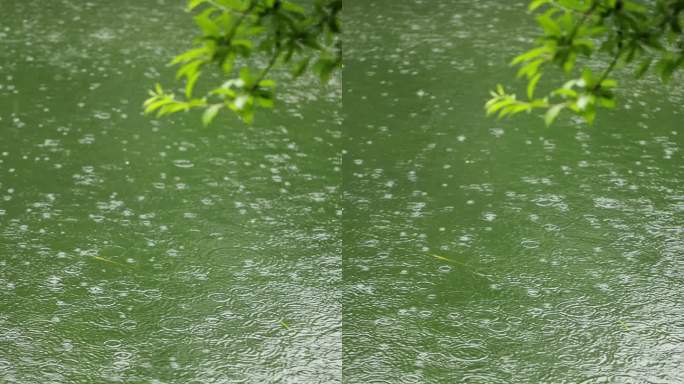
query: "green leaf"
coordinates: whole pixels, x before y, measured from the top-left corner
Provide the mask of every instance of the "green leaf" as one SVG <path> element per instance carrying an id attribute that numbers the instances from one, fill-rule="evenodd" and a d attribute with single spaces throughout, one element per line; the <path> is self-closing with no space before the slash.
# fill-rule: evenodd
<path id="1" fill-rule="evenodd" d="M 515 65 L 522 62 L 528 61 L 541 55 L 547 53 L 551 53 L 551 49 L 546 46 L 535 48 L 528 51 L 515 57 L 509 65 Z"/>
<path id="2" fill-rule="evenodd" d="M 306 13 L 306 10 L 302 7 L 294 3 L 284 0 L 282 1 L 281 2 L 281 7 L 285 10 L 296 13 L 302 15 Z"/>
<path id="3" fill-rule="evenodd" d="M 169 103 L 169 99 L 161 99 L 163 100 L 158 100 L 148 104 L 144 111 L 145 114 L 148 114 L 156 110 L 164 105 Z"/>
<path id="4" fill-rule="evenodd" d="M 552 94 L 561 96 L 565 98 L 576 98 L 578 94 L 575 90 L 567 88 L 558 88 L 553 91 Z"/>
<path id="5" fill-rule="evenodd" d="M 292 74 L 294 77 L 298 77 L 302 75 L 308 66 L 311 59 L 311 57 L 306 57 L 295 64 L 292 69 Z"/>
<path id="6" fill-rule="evenodd" d="M 551 2 L 551 0 L 534 0 L 532 1 L 531 1 L 528 7 L 528 9 L 530 12 L 534 11 L 540 7 Z"/>
<path id="7" fill-rule="evenodd" d="M 188 11 L 192 11 L 193 9 L 206 2 L 208 0 L 189 0 L 188 3 L 186 10 Z"/>
<path id="8" fill-rule="evenodd" d="M 320 80 L 325 83 L 328 81 L 332 73 L 332 72 L 336 65 L 336 63 L 328 58 L 322 57 L 315 63 L 313 68 L 315 72 L 319 75 Z"/>
<path id="9" fill-rule="evenodd" d="M 220 64 L 221 66 L 222 71 L 226 74 L 230 74 L 232 72 L 234 63 L 235 61 L 236 55 L 233 51 L 225 56 L 224 61 Z"/>
<path id="10" fill-rule="evenodd" d="M 257 98 L 256 99 L 257 103 L 262 107 L 267 108 L 272 108 L 274 107 L 274 103 L 273 99 L 259 97 Z"/>
<path id="11" fill-rule="evenodd" d="M 590 9 L 591 5 L 592 5 L 592 1 L 572 0 L 558 0 L 559 5 L 572 10 L 581 12 L 585 12 Z"/>
<path id="12" fill-rule="evenodd" d="M 594 83 L 594 77 L 592 71 L 588 68 L 584 68 L 582 72 L 582 76 L 581 77 L 584 82 L 584 87 L 587 88 L 592 87 Z"/>
<path id="13" fill-rule="evenodd" d="M 609 108 L 615 108 L 616 104 L 616 103 L 615 99 L 611 98 L 605 98 L 603 97 L 599 99 L 599 103 L 602 107 Z"/>
<path id="14" fill-rule="evenodd" d="M 528 112 L 532 109 L 532 105 L 527 103 L 522 103 L 510 107 L 511 114 L 515 114 L 523 112 Z"/>
<path id="15" fill-rule="evenodd" d="M 653 61 L 653 57 L 648 57 L 642 61 L 639 65 L 635 73 L 636 78 L 641 78 L 647 72 L 651 65 Z"/>
<path id="16" fill-rule="evenodd" d="M 668 83 L 672 76 L 679 63 L 670 56 L 666 56 L 661 59 L 658 63 L 656 67 L 663 83 Z"/>
<path id="17" fill-rule="evenodd" d="M 549 126 L 552 124 L 557 117 L 560 112 L 565 106 L 565 104 L 557 104 L 550 107 L 545 114 L 544 119 L 546 125 Z"/>
<path id="18" fill-rule="evenodd" d="M 176 78 L 179 79 L 182 77 L 188 77 L 192 76 L 196 73 L 198 72 L 200 67 L 203 63 L 202 61 L 196 60 L 198 61 L 193 61 L 185 64 L 180 67 L 176 73 Z"/>
<path id="19" fill-rule="evenodd" d="M 500 99 L 496 99 L 494 103 L 490 104 L 487 109 L 487 115 L 490 115 L 495 113 L 505 108 L 506 107 L 516 103 L 516 101 L 513 97 L 509 97 L 509 98 Z"/>
<path id="20" fill-rule="evenodd" d="M 201 47 L 199 48 L 191 49 L 181 54 L 176 56 L 170 63 L 170 65 L 174 65 L 187 62 L 199 57 L 207 53 L 206 47 Z"/>
<path id="21" fill-rule="evenodd" d="M 561 36 L 561 29 L 559 25 L 556 21 L 552 19 L 549 12 L 546 13 L 536 18 L 536 19 L 539 24 L 543 29 L 545 34 L 551 36 Z"/>
<path id="22" fill-rule="evenodd" d="M 191 106 L 187 103 L 180 103 L 176 103 L 168 104 L 162 107 L 159 112 L 158 116 L 163 116 L 169 114 L 170 114 L 181 111 L 187 111 L 190 107 Z"/>
<path id="23" fill-rule="evenodd" d="M 634 12 L 639 13 L 646 13 L 647 10 L 646 7 L 633 1 L 628 0 L 624 0 L 623 2 L 623 6 L 626 11 Z"/>
<path id="24" fill-rule="evenodd" d="M 186 85 L 185 90 L 185 94 L 188 99 L 192 98 L 192 93 L 195 85 L 200 76 L 201 72 L 195 72 L 187 77 Z"/>
<path id="25" fill-rule="evenodd" d="M 253 42 L 251 40 L 243 39 L 234 39 L 231 41 L 231 45 L 241 47 L 252 50 L 253 46 Z"/>
<path id="26" fill-rule="evenodd" d="M 214 8 L 208 8 L 198 15 L 194 17 L 196 23 L 202 30 L 205 36 L 211 36 L 215 37 L 220 35 L 220 28 L 211 18 L 212 13 L 217 10 Z"/>
<path id="27" fill-rule="evenodd" d="M 586 110 L 582 112 L 582 116 L 589 125 L 593 124 L 596 114 L 596 110 L 592 103 L 591 107 L 587 108 Z"/>
<path id="28" fill-rule="evenodd" d="M 251 106 L 252 101 L 253 101 L 251 96 L 245 95 L 244 94 L 236 97 L 234 101 L 230 106 L 234 111 L 238 111 L 245 110 L 247 106 L 248 107 L 252 107 Z"/>
<path id="29" fill-rule="evenodd" d="M 538 60 L 531 61 L 522 66 L 517 72 L 516 77 L 520 77 L 525 76 L 529 79 L 535 76 L 539 71 L 539 67 L 546 61 L 542 59 L 536 59 Z"/>
<path id="30" fill-rule="evenodd" d="M 241 12 L 247 10 L 248 6 L 248 1 L 238 0 L 215 0 L 217 3 L 225 7 Z"/>
<path id="31" fill-rule="evenodd" d="M 617 87 L 618 83 L 616 80 L 612 79 L 605 79 L 600 83 L 600 87 L 603 88 L 613 88 Z"/>
<path id="32" fill-rule="evenodd" d="M 207 107 L 202 116 L 202 120 L 203 124 L 205 127 L 209 125 L 213 120 L 217 114 L 218 112 L 223 106 L 222 104 L 214 104 Z"/>
<path id="33" fill-rule="evenodd" d="M 535 75 L 529 80 L 527 88 L 527 94 L 529 99 L 532 99 L 533 97 L 536 86 L 542 75 L 541 73 L 538 73 Z"/>
<path id="34" fill-rule="evenodd" d="M 253 110 L 246 110 L 242 112 L 241 111 L 240 116 L 244 122 L 248 124 L 252 124 L 254 119 L 254 114 Z"/>
<path id="35" fill-rule="evenodd" d="M 589 52 L 594 50 L 595 45 L 593 41 L 591 39 L 585 38 L 579 38 L 573 40 L 573 45 L 577 47 L 582 47 L 586 48 Z"/>
<path id="36" fill-rule="evenodd" d="M 581 94 L 580 96 L 574 104 L 574 107 L 576 111 L 584 111 L 588 109 L 588 107 L 593 106 L 595 99 L 596 98 L 591 95 L 587 94 Z"/>
<path id="37" fill-rule="evenodd" d="M 608 30 L 605 26 L 592 26 L 587 29 L 587 30 L 586 34 L 592 36 L 600 36 L 605 34 Z"/>
<path id="38" fill-rule="evenodd" d="M 210 94 L 215 95 L 225 96 L 232 99 L 236 97 L 236 93 L 233 89 L 221 87 L 214 89 L 210 92 Z"/>
<path id="39" fill-rule="evenodd" d="M 570 73 L 574 67 L 576 60 L 577 56 L 575 52 L 570 52 L 567 57 L 563 63 L 563 68 L 566 73 Z"/>
<path id="40" fill-rule="evenodd" d="M 535 99 L 533 100 L 529 103 L 532 108 L 548 108 L 548 99 L 546 98 L 542 98 L 544 99 Z"/>
<path id="41" fill-rule="evenodd" d="M 245 25 L 240 25 L 240 26 L 237 31 L 237 34 L 245 36 L 252 36 L 260 34 L 266 31 L 266 29 L 264 26 L 243 24 Z"/>
<path id="42" fill-rule="evenodd" d="M 562 28 L 560 29 L 568 31 L 571 30 L 575 29 L 576 23 L 575 18 L 572 12 L 567 11 L 563 13 L 563 15 L 557 18 L 559 24 Z M 578 27 L 576 31 L 577 35 L 579 32 L 583 29 Z"/>
<path id="43" fill-rule="evenodd" d="M 273 88 L 276 86 L 276 82 L 274 80 L 268 79 L 263 79 L 265 80 L 261 80 L 258 84 L 259 87 L 266 88 Z"/>
<path id="44" fill-rule="evenodd" d="M 239 72 L 239 79 L 241 79 L 244 83 L 245 84 L 251 84 L 252 80 L 250 68 L 248 67 L 242 67 Z"/>

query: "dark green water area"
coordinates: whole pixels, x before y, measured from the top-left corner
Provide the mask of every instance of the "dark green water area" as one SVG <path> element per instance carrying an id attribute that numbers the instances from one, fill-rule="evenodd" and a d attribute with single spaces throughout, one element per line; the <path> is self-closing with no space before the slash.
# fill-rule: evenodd
<path id="1" fill-rule="evenodd" d="M 195 27 L 180 2 L 156 0 L 0 0 L 0 384 L 87 383 L 213 384 L 246 383 L 684 383 L 684 231 L 683 90 L 680 79 L 665 88 L 654 78 L 635 81 L 628 74 L 617 76 L 623 87 L 618 110 L 602 112 L 592 127 L 565 116 L 549 129 L 534 115 L 499 121 L 484 116 L 483 104 L 495 83 L 512 81 L 511 58 L 529 46 L 536 31 L 524 1 L 409 0 L 346 1 L 344 5 L 344 68 L 326 87 L 306 76 L 282 91 L 276 110 L 259 112 L 252 127 L 222 115 L 206 129 L 194 113 L 159 120 L 142 115 L 141 105 L 153 83 L 174 81 L 167 61 L 189 45 Z"/>

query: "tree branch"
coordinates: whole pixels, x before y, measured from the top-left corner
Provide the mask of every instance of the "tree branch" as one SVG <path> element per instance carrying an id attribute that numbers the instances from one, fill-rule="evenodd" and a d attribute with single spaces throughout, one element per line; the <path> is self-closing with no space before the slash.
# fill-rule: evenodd
<path id="1" fill-rule="evenodd" d="M 263 80 L 273 67 L 276 64 L 277 60 L 282 52 L 282 48 L 276 48 L 273 53 L 267 65 L 260 73 L 256 80 L 252 86 L 251 91 L 257 88 L 259 83 Z"/>

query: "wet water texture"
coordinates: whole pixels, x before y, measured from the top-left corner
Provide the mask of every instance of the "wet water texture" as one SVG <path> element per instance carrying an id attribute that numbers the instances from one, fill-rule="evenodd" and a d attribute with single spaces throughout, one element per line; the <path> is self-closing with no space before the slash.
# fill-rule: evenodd
<path id="1" fill-rule="evenodd" d="M 227 117 L 204 129 L 197 113 L 159 121 L 142 116 L 141 104 L 156 81 L 172 82 L 173 74 L 165 63 L 189 44 L 194 31 L 193 21 L 183 10 L 184 2 L 138 1 L 93 2 L 1 0 L 0 42 L 0 60 L 0 383 L 299 383 L 340 382 L 341 368 L 341 318 L 339 208 L 340 167 L 339 78 L 323 90 L 308 78 L 284 93 L 278 111 L 261 113 L 254 128 Z"/>
<path id="2" fill-rule="evenodd" d="M 168 60 L 187 46 L 194 27 L 181 2 L 125 0 L 106 2 L 0 0 L 0 339 L 0 383 L 72 383 L 684 383 L 684 169 L 681 128 L 684 98 L 682 87 L 661 88 L 655 78 L 634 81 L 625 74 L 619 110 L 603 112 L 591 128 L 566 117 L 549 129 L 534 115 L 501 121 L 484 118 L 483 106 L 489 88 L 515 75 L 506 63 L 529 44 L 535 31 L 523 2 L 446 0 L 344 1 L 344 70 L 325 88 L 307 76 L 281 92 L 277 109 L 259 113 L 251 128 L 225 115 L 205 129 L 196 113 L 158 120 L 142 116 L 141 104 L 156 81 L 172 82 Z"/>
<path id="3" fill-rule="evenodd" d="M 343 252 L 343 370 L 346 383 L 675 383 L 684 382 L 684 198 L 682 148 L 682 87 L 662 88 L 654 78 L 638 82 L 625 75 L 622 80 L 630 92 L 620 95 L 621 110 L 602 114 L 592 128 L 567 119 L 547 129 L 539 118 L 530 116 L 501 121 L 483 117 L 483 102 L 497 82 L 510 83 L 515 73 L 506 63 L 529 46 L 535 31 L 524 2 L 425 0 L 421 1 L 345 2 L 346 34 L 343 103 L 345 122 Z"/>

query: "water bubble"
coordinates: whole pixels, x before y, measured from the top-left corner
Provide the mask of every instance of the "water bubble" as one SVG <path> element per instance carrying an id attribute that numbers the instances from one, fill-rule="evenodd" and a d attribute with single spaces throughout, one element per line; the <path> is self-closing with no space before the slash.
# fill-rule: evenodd
<path id="1" fill-rule="evenodd" d="M 176 167 L 183 168 L 189 168 L 194 167 L 194 165 L 190 160 L 182 159 L 177 159 L 179 160 L 174 160 L 173 163 Z"/>
<path id="2" fill-rule="evenodd" d="M 395 320 L 391 318 L 386 317 L 382 317 L 375 320 L 375 325 L 378 326 L 389 326 L 393 324 L 394 324 Z"/>
<path id="3" fill-rule="evenodd" d="M 225 303 L 231 300 L 228 294 L 219 292 L 213 292 L 215 293 L 210 293 L 208 296 L 209 299 L 215 302 L 221 303 Z"/>
<path id="4" fill-rule="evenodd" d="M 102 111 L 98 111 L 94 113 L 94 117 L 100 120 L 107 120 L 111 118 L 111 114 L 107 112 Z"/>
<path id="5" fill-rule="evenodd" d="M 453 358 L 454 360 L 467 363 L 471 363 L 483 361 L 488 358 L 488 352 L 486 348 L 479 344 L 475 343 L 464 343 L 466 344 L 455 345 L 453 348 L 454 353 Z"/>
<path id="6" fill-rule="evenodd" d="M 595 207 L 609 209 L 613 209 L 618 208 L 622 205 L 621 204 L 618 200 L 613 199 L 604 197 L 594 198 L 594 203 Z"/>
<path id="7" fill-rule="evenodd" d="M 187 331 L 192 327 L 192 322 L 190 319 L 183 317 L 168 317 L 160 321 L 160 327 L 166 331 L 179 332 Z"/>
<path id="8" fill-rule="evenodd" d="M 530 249 L 538 248 L 540 244 L 538 241 L 532 240 L 524 240 L 522 241 L 521 242 L 521 246 L 525 248 Z"/>
<path id="9" fill-rule="evenodd" d="M 104 343 L 105 346 L 109 348 L 117 348 L 121 346 L 122 344 L 121 340 L 111 339 L 110 340 L 106 340 Z"/>
<path id="10" fill-rule="evenodd" d="M 495 213 L 487 212 L 483 214 L 483 217 L 485 221 L 490 221 L 490 222 L 495 220 L 497 216 Z"/>
<path id="11" fill-rule="evenodd" d="M 131 319 L 126 319 L 128 320 L 125 320 L 120 323 L 120 327 L 125 330 L 131 330 L 136 328 L 137 327 L 137 323 L 136 321 Z"/>

